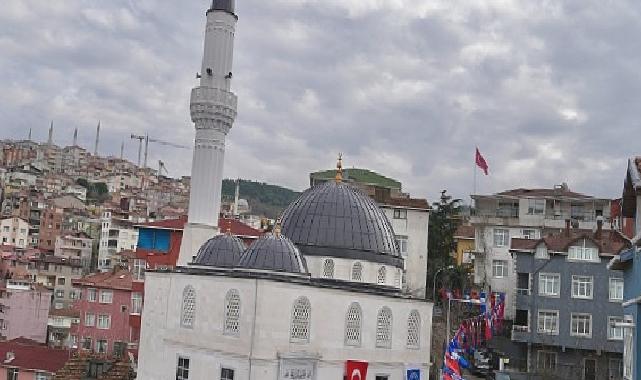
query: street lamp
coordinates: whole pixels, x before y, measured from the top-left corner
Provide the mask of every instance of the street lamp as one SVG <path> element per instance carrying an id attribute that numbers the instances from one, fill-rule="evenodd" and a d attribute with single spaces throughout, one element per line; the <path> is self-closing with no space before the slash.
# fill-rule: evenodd
<path id="1" fill-rule="evenodd" d="M 433 302 L 436 303 L 436 282 L 438 274 L 442 271 L 447 269 L 449 270 L 454 269 L 454 265 L 449 265 L 449 266 L 441 268 L 442 269 L 437 270 L 434 276 L 433 285 Z"/>

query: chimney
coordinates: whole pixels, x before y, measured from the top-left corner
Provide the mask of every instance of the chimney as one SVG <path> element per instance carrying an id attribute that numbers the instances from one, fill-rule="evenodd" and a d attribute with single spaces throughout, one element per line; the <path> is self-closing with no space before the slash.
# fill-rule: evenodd
<path id="1" fill-rule="evenodd" d="M 570 237 L 571 221 L 570 219 L 566 219 L 565 221 L 566 221 L 565 233 L 566 237 Z"/>
<path id="2" fill-rule="evenodd" d="M 594 236 L 596 240 L 600 240 L 602 236 L 603 218 L 603 216 L 597 216 L 597 228 Z"/>
<path id="3" fill-rule="evenodd" d="M 12 362 L 15 358 L 15 354 L 13 352 L 9 351 L 7 352 L 6 353 L 6 357 L 4 363 L 7 364 Z"/>

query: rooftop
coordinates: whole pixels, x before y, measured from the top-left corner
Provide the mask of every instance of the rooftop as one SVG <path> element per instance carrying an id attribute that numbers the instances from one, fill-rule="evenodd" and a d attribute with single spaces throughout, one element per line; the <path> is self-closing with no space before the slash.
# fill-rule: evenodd
<path id="1" fill-rule="evenodd" d="M 250 237 L 257 238 L 263 234 L 263 232 L 253 228 L 238 220 L 229 218 L 219 218 L 219 229 L 223 232 L 229 231 L 232 235 L 243 237 Z M 187 222 L 187 217 L 182 217 L 177 219 L 170 219 L 146 223 L 136 225 L 139 227 L 176 230 L 183 230 L 184 226 Z"/>
<path id="2" fill-rule="evenodd" d="M 616 255 L 624 249 L 629 247 L 630 243 L 622 234 L 617 231 L 611 230 L 602 230 L 600 237 L 595 231 L 583 229 L 572 229 L 568 230 L 562 230 L 555 234 L 546 236 L 541 239 L 533 239 L 511 238 L 511 249 L 521 251 L 534 251 L 539 244 L 544 243 L 549 250 L 555 252 L 567 252 L 568 248 L 574 243 L 580 240 L 585 239 L 592 241 L 599 249 L 599 255 L 610 257 Z"/>
<path id="3" fill-rule="evenodd" d="M 0 358 L 6 358 L 8 352 L 14 353 L 14 359 L 10 361 L 3 360 L 4 366 L 19 367 L 17 368 L 28 370 L 42 371 L 54 373 L 61 369 L 69 359 L 69 351 L 60 349 L 50 348 L 44 345 L 38 344 L 37 342 L 22 338 L 18 338 L 10 341 L 0 342 Z"/>
<path id="4" fill-rule="evenodd" d="M 568 198 L 580 200 L 598 200 L 595 197 L 576 192 L 570 190 L 566 183 L 552 188 L 519 188 L 508 190 L 491 195 L 472 195 L 473 198 L 504 197 L 527 197 L 550 198 Z"/>
<path id="5" fill-rule="evenodd" d="M 75 285 L 122 290 L 132 290 L 132 274 L 127 270 L 119 270 L 92 274 L 79 279 L 71 281 Z"/>

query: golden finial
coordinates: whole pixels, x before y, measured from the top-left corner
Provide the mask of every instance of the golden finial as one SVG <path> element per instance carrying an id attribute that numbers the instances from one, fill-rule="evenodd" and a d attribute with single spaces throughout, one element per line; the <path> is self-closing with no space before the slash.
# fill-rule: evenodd
<path id="1" fill-rule="evenodd" d="M 281 224 L 280 219 L 278 219 L 275 224 L 273 228 L 273 235 L 278 238 L 281 236 Z"/>
<path id="2" fill-rule="evenodd" d="M 342 181 L 343 177 L 342 160 L 342 153 L 339 153 L 338 157 L 338 161 L 336 167 L 337 169 L 335 179 L 337 183 L 343 182 Z"/>

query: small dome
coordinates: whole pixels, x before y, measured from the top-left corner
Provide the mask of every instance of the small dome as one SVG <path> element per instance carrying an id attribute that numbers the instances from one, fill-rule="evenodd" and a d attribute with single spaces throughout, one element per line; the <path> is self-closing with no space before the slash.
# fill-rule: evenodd
<path id="1" fill-rule="evenodd" d="M 220 234 L 210 239 L 202 245 L 197 254 L 194 264 L 221 267 L 232 267 L 237 265 L 242 254 L 245 249 L 245 246 L 239 238 L 229 234 Z"/>
<path id="2" fill-rule="evenodd" d="M 210 11 L 219 10 L 234 14 L 235 10 L 235 0 L 212 0 L 212 5 L 211 3 Z"/>
<path id="3" fill-rule="evenodd" d="M 244 268 L 266 270 L 295 273 L 308 273 L 306 262 L 294 244 L 289 239 L 282 235 L 266 234 L 253 243 L 242 255 L 238 266 Z"/>

